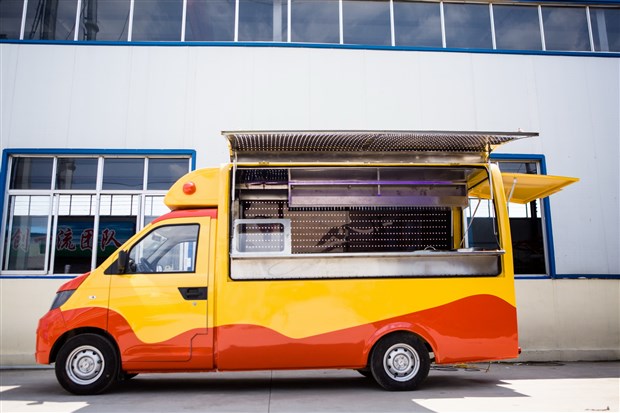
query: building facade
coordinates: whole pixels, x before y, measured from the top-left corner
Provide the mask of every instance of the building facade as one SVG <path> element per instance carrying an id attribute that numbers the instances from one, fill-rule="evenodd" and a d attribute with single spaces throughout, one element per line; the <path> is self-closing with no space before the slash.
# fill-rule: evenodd
<path id="1" fill-rule="evenodd" d="M 0 183 L 0 282 L 1 292 L 0 357 L 2 366 L 34 364 L 34 334 L 38 318 L 47 310 L 59 285 L 101 263 L 116 247 L 166 209 L 162 201 L 168 186 L 187 171 L 228 161 L 228 152 L 222 130 L 387 130 L 533 131 L 541 136 L 509 144 L 493 155 L 502 170 L 579 177 L 581 181 L 548 199 L 524 206 L 510 205 L 511 227 L 514 242 L 519 329 L 523 360 L 599 360 L 620 358 L 620 166 L 620 1 L 552 2 L 548 1 L 472 2 L 380 0 L 115 0 L 7 0 L 0 3 L 1 148 Z"/>

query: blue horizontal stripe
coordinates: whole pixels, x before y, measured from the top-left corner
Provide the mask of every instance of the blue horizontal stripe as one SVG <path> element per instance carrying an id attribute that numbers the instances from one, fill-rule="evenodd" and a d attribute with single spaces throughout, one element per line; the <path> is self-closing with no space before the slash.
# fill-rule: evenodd
<path id="1" fill-rule="evenodd" d="M 48 155 L 159 155 L 177 155 L 194 156 L 196 151 L 192 149 L 111 149 L 97 148 L 93 149 L 75 148 L 7 148 L 5 150 L 7 154 L 12 155 L 22 154 L 27 155 L 35 154 Z"/>
<path id="2" fill-rule="evenodd" d="M 542 275 L 515 275 L 515 280 L 542 280 L 565 279 L 592 279 L 615 280 L 620 280 L 620 274 L 557 274 L 553 277 Z"/>
<path id="3" fill-rule="evenodd" d="M 133 41 L 129 42 L 107 41 L 86 41 L 38 40 L 0 40 L 0 44 L 5 43 L 15 44 L 56 45 L 91 46 L 114 46 L 181 47 L 254 47 L 287 48 L 330 49 L 356 50 L 407 51 L 416 51 L 462 53 L 524 55 L 557 56 L 578 56 L 587 57 L 620 58 L 620 52 L 560 51 L 524 50 L 511 50 L 481 49 L 473 48 L 469 49 L 408 46 L 358 45 L 352 44 L 332 44 L 298 43 L 256 42 L 208 42 L 204 41 L 194 42 L 168 41 Z"/>
<path id="4" fill-rule="evenodd" d="M 553 278 L 560 279 L 620 279 L 620 274 L 558 274 Z"/>

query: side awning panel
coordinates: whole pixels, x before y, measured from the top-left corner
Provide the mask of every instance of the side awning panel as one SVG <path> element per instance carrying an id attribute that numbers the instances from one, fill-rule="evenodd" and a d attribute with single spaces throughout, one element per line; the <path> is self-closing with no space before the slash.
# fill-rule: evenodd
<path id="1" fill-rule="evenodd" d="M 507 202 L 526 204 L 536 199 L 544 198 L 559 191 L 565 187 L 578 181 L 578 178 L 561 176 L 512 173 L 502 173 L 502 178 Z M 489 184 L 488 180 L 483 182 L 469 192 L 470 196 L 475 196 L 486 199 L 490 198 Z"/>

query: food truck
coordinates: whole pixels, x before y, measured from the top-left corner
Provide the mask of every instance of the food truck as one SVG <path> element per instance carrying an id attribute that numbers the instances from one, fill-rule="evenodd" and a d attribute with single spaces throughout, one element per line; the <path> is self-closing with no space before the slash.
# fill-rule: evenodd
<path id="1" fill-rule="evenodd" d="M 415 131 L 264 131 L 256 132 L 223 132 L 230 148 L 230 162 L 219 167 L 194 170 L 173 184 L 163 201 L 172 211 L 154 220 L 126 242 L 99 267 L 62 285 L 49 312 L 41 318 L 37 331 L 36 360 L 42 364 L 55 363 L 56 378 L 67 391 L 77 394 L 97 394 L 137 374 L 153 372 L 225 371 L 280 369 L 355 369 L 388 390 L 413 390 L 428 376 L 430 365 L 517 358 L 519 353 L 513 263 L 507 202 L 525 202 L 554 193 L 577 179 L 544 175 L 503 174 L 488 156 L 500 144 L 538 135 L 534 133 Z"/>

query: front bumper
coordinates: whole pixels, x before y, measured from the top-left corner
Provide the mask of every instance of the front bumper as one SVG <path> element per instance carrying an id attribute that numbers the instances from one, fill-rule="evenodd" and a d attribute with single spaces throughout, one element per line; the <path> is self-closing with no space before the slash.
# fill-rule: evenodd
<path id="1" fill-rule="evenodd" d="M 54 345 L 58 339 L 66 330 L 66 325 L 61 310 L 57 308 L 48 312 L 39 321 L 36 333 L 36 346 L 35 359 L 38 364 L 49 364 L 55 361 L 55 360 L 50 359 L 52 350 Z"/>

